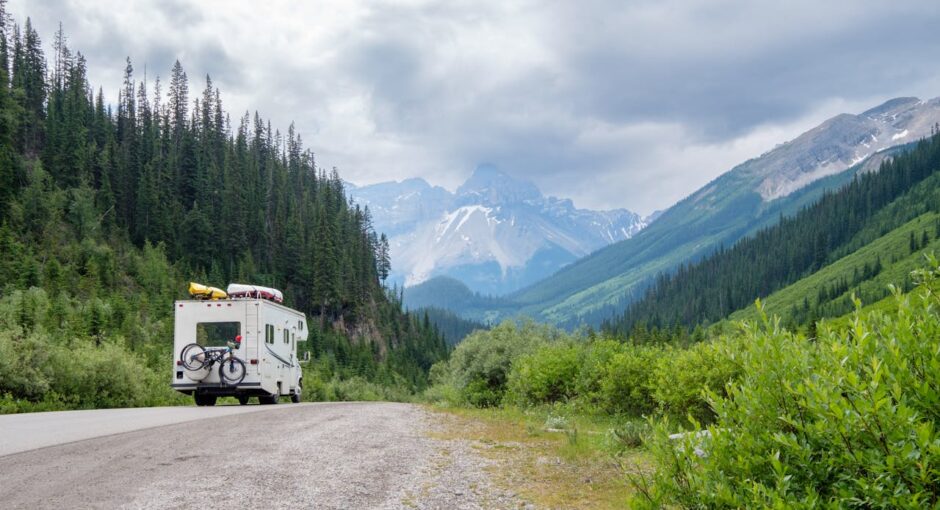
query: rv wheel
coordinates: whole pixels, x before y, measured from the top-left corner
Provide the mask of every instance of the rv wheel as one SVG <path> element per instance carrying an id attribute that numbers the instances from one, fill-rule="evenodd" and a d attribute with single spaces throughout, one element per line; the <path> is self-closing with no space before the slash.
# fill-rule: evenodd
<path id="1" fill-rule="evenodd" d="M 278 403 L 278 395 L 274 395 L 266 396 L 258 396 L 259 403 L 263 405 L 272 405 Z"/>
<path id="2" fill-rule="evenodd" d="M 298 391 L 292 394 L 291 393 L 290 399 L 291 397 L 291 402 L 296 403 L 300 403 L 301 401 L 301 394 L 299 390 Z"/>
<path id="3" fill-rule="evenodd" d="M 238 400 L 240 405 L 246 405 L 249 403 L 249 399 L 250 397 L 246 395 L 241 395 L 243 396 L 238 396 Z"/>
<path id="4" fill-rule="evenodd" d="M 214 406 L 217 400 L 217 396 L 213 395 L 207 395 L 195 393 L 194 395 L 194 399 L 197 406 Z"/>

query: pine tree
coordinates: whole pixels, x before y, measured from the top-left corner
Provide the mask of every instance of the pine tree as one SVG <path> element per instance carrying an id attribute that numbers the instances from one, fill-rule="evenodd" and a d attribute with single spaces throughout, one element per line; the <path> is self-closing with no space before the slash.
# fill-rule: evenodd
<path id="1" fill-rule="evenodd" d="M 379 239 L 377 260 L 378 258 L 378 273 L 380 280 L 384 282 L 388 278 L 391 267 L 391 262 L 389 244 L 386 234 L 382 233 Z"/>

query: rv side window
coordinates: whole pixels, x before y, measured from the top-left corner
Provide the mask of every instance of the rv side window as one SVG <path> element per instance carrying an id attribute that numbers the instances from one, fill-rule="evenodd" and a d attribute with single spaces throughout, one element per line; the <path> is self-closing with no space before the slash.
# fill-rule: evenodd
<path id="1" fill-rule="evenodd" d="M 270 324 L 266 324 L 265 335 L 265 339 L 266 343 L 271 344 L 275 343 L 274 342 L 274 326 Z"/>
<path id="2" fill-rule="evenodd" d="M 304 327 L 303 322 L 304 321 L 298 321 L 298 328 L 301 332 L 302 331 Z"/>
<path id="3" fill-rule="evenodd" d="M 284 343 L 287 344 L 289 343 L 289 331 L 286 327 L 283 332 Z"/>
<path id="4" fill-rule="evenodd" d="M 234 340 L 236 336 L 241 334 L 241 324 L 238 322 L 201 322 L 196 324 L 196 342 L 200 345 L 206 347 L 221 347 L 226 346 L 226 343 Z"/>

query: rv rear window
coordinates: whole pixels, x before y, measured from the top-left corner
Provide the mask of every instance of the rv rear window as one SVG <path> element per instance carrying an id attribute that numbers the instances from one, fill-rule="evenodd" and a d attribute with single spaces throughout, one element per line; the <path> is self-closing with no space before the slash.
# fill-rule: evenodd
<path id="1" fill-rule="evenodd" d="M 225 346 L 227 342 L 234 341 L 235 337 L 241 334 L 241 324 L 238 322 L 202 322 L 196 324 L 196 342 L 200 345 L 207 347 L 220 347 Z"/>
<path id="2" fill-rule="evenodd" d="M 274 326 L 268 323 L 265 328 L 265 339 L 266 343 L 270 344 L 274 344 Z"/>

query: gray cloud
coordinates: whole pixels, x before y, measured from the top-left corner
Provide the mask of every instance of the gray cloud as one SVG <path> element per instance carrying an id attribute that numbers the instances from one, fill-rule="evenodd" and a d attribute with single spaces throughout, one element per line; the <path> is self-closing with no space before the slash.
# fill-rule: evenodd
<path id="1" fill-rule="evenodd" d="M 12 0 L 9 7 L 19 22 L 29 15 L 48 44 L 60 19 L 74 48 L 87 55 L 91 80 L 113 99 L 120 84 L 124 57 L 130 55 L 139 74 L 167 76 L 174 59 L 180 59 L 190 76 L 193 98 L 202 89 L 207 72 L 222 90 L 223 100 L 235 118 L 256 108 L 283 131 L 292 120 L 324 166 L 338 166 L 346 178 L 358 184 L 417 176 L 455 188 L 479 162 L 492 161 L 510 174 L 531 179 L 547 192 L 575 199 L 580 207 L 627 207 L 644 212 L 665 207 L 744 159 L 756 156 L 841 111 L 859 111 L 896 95 L 940 96 L 940 68 L 932 64 L 940 48 L 940 4 L 930 1 L 751 2 L 724 0 L 533 2 L 292 2 L 76 1 L 33 2 Z"/>

